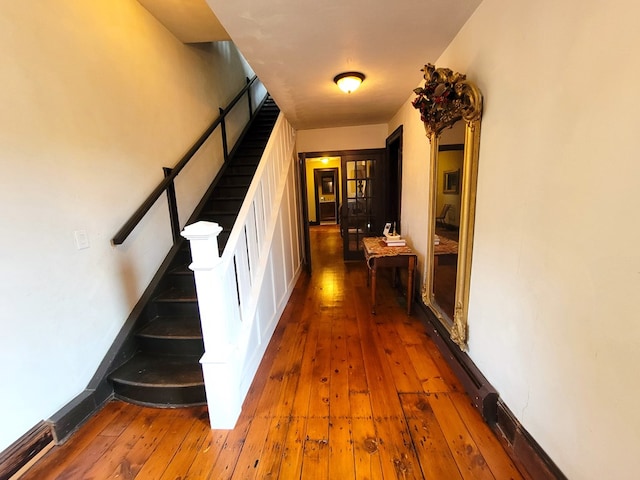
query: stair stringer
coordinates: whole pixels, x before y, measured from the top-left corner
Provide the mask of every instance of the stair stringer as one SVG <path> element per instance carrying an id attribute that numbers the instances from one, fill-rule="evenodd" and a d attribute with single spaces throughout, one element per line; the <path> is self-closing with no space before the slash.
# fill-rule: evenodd
<path id="1" fill-rule="evenodd" d="M 213 247 L 211 243 L 205 248 L 204 242 L 212 240 L 194 232 L 212 231 L 213 222 L 202 222 L 186 227 L 183 235 L 190 239 L 193 262 L 191 267 L 195 274 L 205 350 L 201 362 L 203 369 L 211 426 L 216 429 L 233 428 L 240 414 L 242 404 L 273 333 L 301 271 L 302 263 L 298 207 L 298 185 L 295 164 L 295 132 L 284 117 L 280 114 L 221 257 L 212 256 Z"/>

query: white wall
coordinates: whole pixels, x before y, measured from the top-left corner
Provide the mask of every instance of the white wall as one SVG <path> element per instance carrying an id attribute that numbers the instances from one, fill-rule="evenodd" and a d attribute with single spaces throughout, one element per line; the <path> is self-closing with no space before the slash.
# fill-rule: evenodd
<path id="1" fill-rule="evenodd" d="M 109 240 L 162 178 L 162 166 L 173 166 L 246 82 L 245 77 L 253 74 L 231 43 L 188 46 L 181 44 L 135 0 L 61 0 L 54 2 L 24 0 L 0 5 L 0 43 L 3 49 L 0 71 L 0 143 L 2 219 L 0 297 L 1 310 L 0 361 L 2 428 L 0 432 L 0 451 L 42 419 L 46 419 L 82 391 L 171 245 L 166 202 L 163 197 L 123 246 L 112 247 Z M 222 162 L 219 136 L 184 172 L 177 186 L 183 223 Z M 75 230 L 86 230 L 91 248 L 76 250 Z"/>
<path id="2" fill-rule="evenodd" d="M 578 479 L 631 478 L 640 468 L 637 448 L 640 443 L 640 411 L 637 407 L 638 384 L 633 373 L 639 358 L 640 326 L 634 298 L 640 290 L 640 227 L 635 210 L 640 203 L 640 164 L 637 160 L 635 115 L 640 109 L 640 94 L 634 83 L 640 74 L 640 30 L 636 27 L 640 4 L 629 1 L 513 1 L 485 0 L 436 64 L 466 73 L 482 89 L 486 102 L 481 136 L 476 225 L 469 314 L 469 355 L 499 392 L 506 404 L 568 477 Z M 424 208 L 428 195 L 417 186 L 427 179 L 428 142 L 409 99 L 390 124 L 389 132 L 404 122 L 404 172 L 403 227 L 423 252 Z"/>

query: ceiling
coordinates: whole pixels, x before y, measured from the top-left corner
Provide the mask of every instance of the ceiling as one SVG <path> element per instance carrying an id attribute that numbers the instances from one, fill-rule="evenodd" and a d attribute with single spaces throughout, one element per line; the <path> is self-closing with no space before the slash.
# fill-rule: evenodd
<path id="1" fill-rule="evenodd" d="M 183 43 L 196 43 L 231 40 L 229 35 L 204 0 L 137 0 L 147 10 Z"/>
<path id="2" fill-rule="evenodd" d="M 225 31 L 234 42 L 295 129 L 307 129 L 387 123 L 422 80 L 420 70 L 425 63 L 434 63 L 478 6 L 482 0 L 269 0 L 206 0 Z M 342 93 L 333 82 L 334 75 L 351 70 L 361 71 L 367 76 L 360 89 L 350 94 Z M 202 4 L 205 0 L 137 0 L 153 12 L 147 4 L 179 4 L 178 12 L 187 4 Z M 207 41 L 226 39 L 212 35 Z M 175 22 L 176 15 L 168 15 Z M 189 31 L 188 24 L 181 29 Z"/>

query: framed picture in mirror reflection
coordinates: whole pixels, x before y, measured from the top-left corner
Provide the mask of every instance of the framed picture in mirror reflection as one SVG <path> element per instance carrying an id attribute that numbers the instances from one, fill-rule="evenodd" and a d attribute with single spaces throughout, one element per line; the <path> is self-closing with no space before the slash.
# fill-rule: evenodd
<path id="1" fill-rule="evenodd" d="M 459 194 L 460 176 L 460 169 L 455 170 L 445 171 L 443 173 L 443 194 Z"/>

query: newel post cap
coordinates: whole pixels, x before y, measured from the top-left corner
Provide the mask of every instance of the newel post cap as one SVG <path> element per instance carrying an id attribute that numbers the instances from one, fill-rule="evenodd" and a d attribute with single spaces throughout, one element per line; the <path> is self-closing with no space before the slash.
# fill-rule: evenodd
<path id="1" fill-rule="evenodd" d="M 212 237 L 217 237 L 222 230 L 222 227 L 218 224 L 214 222 L 202 221 L 197 222 L 186 226 L 181 233 L 183 237 L 189 240 L 203 240 Z"/>

